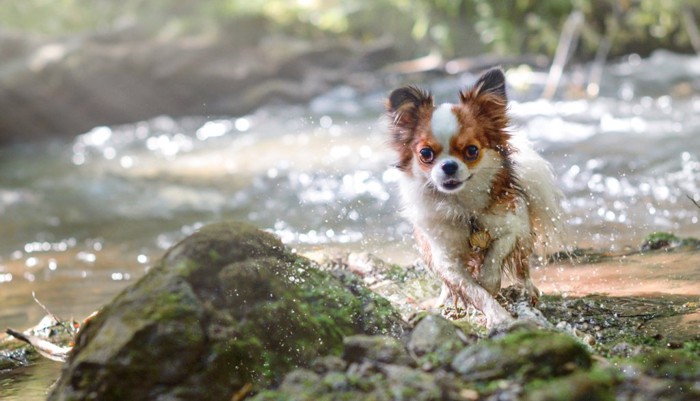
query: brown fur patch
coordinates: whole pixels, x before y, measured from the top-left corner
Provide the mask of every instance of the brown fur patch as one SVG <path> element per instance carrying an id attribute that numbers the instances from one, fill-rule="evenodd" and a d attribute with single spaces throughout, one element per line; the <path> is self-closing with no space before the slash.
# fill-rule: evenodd
<path id="1" fill-rule="evenodd" d="M 451 141 L 451 151 L 453 155 L 461 157 L 469 168 L 474 168 L 481 161 L 485 149 L 495 150 L 502 159 L 502 168 L 497 174 L 492 184 L 491 195 L 493 200 L 492 205 L 499 205 L 506 204 L 510 210 L 514 209 L 517 198 L 523 193 L 517 181 L 511 156 L 513 150 L 509 143 L 510 135 L 507 131 L 509 124 L 506 105 L 505 90 L 497 85 L 505 85 L 499 82 L 480 82 L 471 89 L 460 93 L 461 104 L 456 108 L 456 115 L 459 123 L 460 131 Z M 470 160 L 466 155 L 466 151 L 469 145 L 478 146 L 479 154 L 476 159 Z M 494 88 L 485 86 L 489 83 L 497 86 Z"/>
<path id="2" fill-rule="evenodd" d="M 530 255 L 532 254 L 532 245 L 525 243 L 522 241 L 518 241 L 512 252 L 505 258 L 506 264 L 511 267 L 511 271 L 517 278 L 529 278 Z"/>
<path id="3" fill-rule="evenodd" d="M 514 211 L 518 198 L 524 196 L 523 191 L 518 182 L 513 169 L 513 164 L 510 158 L 506 158 L 501 169 L 493 180 L 491 192 L 492 196 L 492 208 L 496 205 L 505 205 L 507 210 Z"/>
<path id="4" fill-rule="evenodd" d="M 434 107 L 432 95 L 426 91 L 414 86 L 409 86 L 394 90 L 390 95 L 385 106 L 390 122 L 391 145 L 397 151 L 399 158 L 396 167 L 405 172 L 410 174 L 410 166 L 415 150 L 417 138 L 426 138 L 430 132 L 430 122 Z"/>

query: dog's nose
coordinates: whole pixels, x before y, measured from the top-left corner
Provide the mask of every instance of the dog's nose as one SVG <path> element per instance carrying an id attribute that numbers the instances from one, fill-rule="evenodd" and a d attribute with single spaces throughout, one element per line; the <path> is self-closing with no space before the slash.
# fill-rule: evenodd
<path id="1" fill-rule="evenodd" d="M 458 169 L 458 165 L 455 161 L 451 160 L 447 160 L 449 161 L 444 162 L 441 167 L 443 171 L 446 175 L 450 176 L 454 175 L 457 171 Z"/>

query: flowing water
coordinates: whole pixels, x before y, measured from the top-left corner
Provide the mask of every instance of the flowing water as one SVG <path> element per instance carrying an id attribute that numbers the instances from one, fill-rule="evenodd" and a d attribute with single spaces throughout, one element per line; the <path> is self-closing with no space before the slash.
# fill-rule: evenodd
<path id="1" fill-rule="evenodd" d="M 415 258 L 409 227 L 399 216 L 395 184 L 397 176 L 380 116 L 388 86 L 371 93 L 358 93 L 347 87 L 339 87 L 304 106 L 264 107 L 249 115 L 220 118 L 198 117 L 179 119 L 164 117 L 117 127 L 98 127 L 72 140 L 21 145 L 0 149 L 0 327 L 22 328 L 37 323 L 44 313 L 32 300 L 31 291 L 57 315 L 81 317 L 90 313 L 139 276 L 170 246 L 205 223 L 231 219 L 243 220 L 278 234 L 284 242 L 303 252 L 323 248 L 370 251 L 394 262 L 405 263 Z M 639 245 L 645 235 L 656 230 L 671 231 L 681 236 L 700 236 L 699 209 L 692 201 L 700 201 L 700 58 L 659 52 L 647 60 L 634 56 L 605 68 L 599 96 L 593 100 L 564 95 L 552 101 L 538 100 L 543 76 L 521 68 L 508 72 L 515 135 L 527 136 L 552 164 L 567 198 L 566 206 L 572 245 L 617 250 Z M 428 82 L 438 101 L 456 101 L 457 90 L 473 82 L 476 76 L 466 75 Z M 565 88 L 573 89 L 584 70 L 566 75 Z"/>

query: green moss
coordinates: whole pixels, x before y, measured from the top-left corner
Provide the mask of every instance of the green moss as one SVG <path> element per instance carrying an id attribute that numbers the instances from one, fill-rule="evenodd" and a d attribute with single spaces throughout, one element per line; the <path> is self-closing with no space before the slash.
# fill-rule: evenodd
<path id="1" fill-rule="evenodd" d="M 168 394 L 181 394 L 183 399 L 203 399 L 199 391 L 222 398 L 230 397 L 232 390 L 252 382 L 258 389 L 278 384 L 283 374 L 296 368 L 309 366 L 318 355 L 340 355 L 343 348 L 343 337 L 354 334 L 401 333 L 400 318 L 388 302 L 374 295 L 355 278 L 335 277 L 314 268 L 310 261 L 286 252 L 278 240 L 249 226 L 224 223 L 206 227 L 169 250 L 159 265 L 133 286 L 125 290 L 81 331 L 76 352 L 70 363 L 71 372 L 63 376 L 60 385 L 72 391 L 99 394 L 100 399 L 144 399 L 139 396 L 161 394 L 169 385 Z"/>
<path id="2" fill-rule="evenodd" d="M 688 341 L 683 344 L 683 350 L 692 355 L 696 356 L 700 355 L 700 340 L 696 340 L 692 341 Z"/>
<path id="3" fill-rule="evenodd" d="M 452 321 L 454 325 L 462 331 L 466 336 L 473 335 L 481 338 L 485 338 L 488 334 L 488 329 L 483 325 L 479 324 L 468 318 L 463 318 L 456 320 Z"/>
<path id="4" fill-rule="evenodd" d="M 652 232 L 646 236 L 641 247 L 643 251 L 644 250 L 656 250 L 670 247 L 679 245 L 681 242 L 680 238 L 671 233 L 663 232 Z"/>
<path id="5" fill-rule="evenodd" d="M 636 366 L 646 374 L 653 377 L 669 379 L 684 380 L 700 380 L 700 356 L 684 350 L 654 349 L 649 350 L 631 358 L 627 361 L 617 361 L 624 363 L 630 363 Z"/>
<path id="6" fill-rule="evenodd" d="M 619 373 L 611 369 L 595 369 L 589 372 L 585 371 L 579 372 L 566 376 L 549 380 L 538 380 L 526 384 L 524 394 L 526 395 L 524 400 L 551 401 L 615 401 L 615 397 L 614 386 L 620 379 Z"/>
<path id="7" fill-rule="evenodd" d="M 452 363 L 452 367 L 466 378 L 476 380 L 491 380 L 505 378 L 531 378 L 557 376 L 567 374 L 576 369 L 588 369 L 591 365 L 591 359 L 585 347 L 580 343 L 569 336 L 561 333 L 542 331 L 526 331 L 520 330 L 496 340 L 485 340 L 460 352 Z"/>
<path id="8" fill-rule="evenodd" d="M 259 263 L 253 268 L 248 261 L 245 266 L 231 265 L 225 268 L 219 276 L 223 283 L 237 283 L 240 274 L 247 276 L 259 269 L 269 271 L 262 275 L 265 279 L 253 288 L 241 288 L 233 302 L 240 305 L 241 298 L 251 300 L 249 309 L 239 318 L 241 322 L 237 331 L 250 338 L 257 338 L 261 348 L 254 352 L 259 356 L 248 361 L 249 368 L 258 372 L 261 386 L 278 381 L 279 373 L 295 368 L 305 366 L 318 355 L 332 354 L 340 355 L 344 336 L 359 332 L 366 332 L 369 326 L 376 326 L 377 331 L 388 330 L 385 323 L 399 317 L 388 301 L 384 303 L 358 283 L 349 290 L 336 279 L 321 271 L 311 268 L 308 260 L 296 257 L 290 260 L 259 259 Z M 247 273 L 241 273 L 242 269 L 248 269 Z"/>
<path id="9" fill-rule="evenodd" d="M 386 277 L 391 280 L 400 283 L 404 282 L 409 276 L 407 271 L 404 267 L 394 264 L 390 264 L 387 268 L 385 272 Z"/>
<path id="10" fill-rule="evenodd" d="M 641 249 L 645 250 L 674 249 L 678 248 L 691 249 L 691 250 L 700 248 L 700 240 L 692 237 L 685 238 L 681 238 L 671 233 L 665 232 L 653 232 L 646 237 L 642 244 Z"/>
<path id="11" fill-rule="evenodd" d="M 696 249 L 700 248 L 700 239 L 689 237 L 687 238 L 683 238 L 678 246 L 684 248 Z"/>

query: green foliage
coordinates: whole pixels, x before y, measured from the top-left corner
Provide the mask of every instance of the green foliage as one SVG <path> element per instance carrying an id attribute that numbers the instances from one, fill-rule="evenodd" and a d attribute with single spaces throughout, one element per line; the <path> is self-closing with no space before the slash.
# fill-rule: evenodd
<path id="1" fill-rule="evenodd" d="M 376 0 L 200 0 L 91 0 L 0 0 L 0 25 L 6 30 L 51 36 L 90 32 L 109 32 L 135 29 L 148 35 L 224 34 L 243 19 L 253 17 L 269 21 L 266 25 L 253 25 L 258 29 L 270 27 L 276 31 L 314 38 L 325 35 L 346 36 L 367 41 L 389 36 L 397 41 L 405 56 L 422 55 L 433 49 L 448 57 L 468 55 L 483 51 L 513 55 L 528 53 L 554 54 L 564 23 L 573 11 L 580 10 L 584 16 L 580 41 L 575 54 L 580 59 L 591 58 L 603 40 L 611 40 L 612 55 L 634 52 L 645 54 L 659 47 L 690 52 L 690 41 L 681 16 L 691 13 L 700 18 L 700 4 L 678 0 L 640 0 L 636 1 L 598 0 L 505 0 L 497 2 L 486 0 Z"/>

